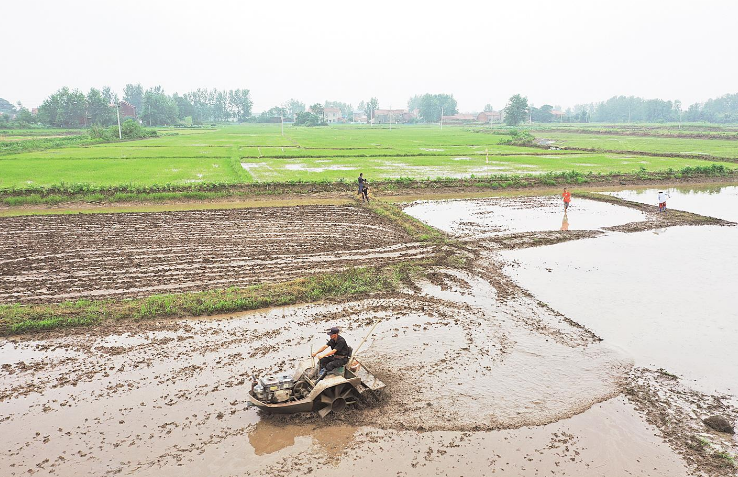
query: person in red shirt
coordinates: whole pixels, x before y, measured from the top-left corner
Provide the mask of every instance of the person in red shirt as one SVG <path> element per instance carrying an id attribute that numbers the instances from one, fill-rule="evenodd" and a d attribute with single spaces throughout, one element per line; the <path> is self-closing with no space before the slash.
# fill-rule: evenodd
<path id="1" fill-rule="evenodd" d="M 566 187 L 565 189 L 564 187 L 564 191 L 562 195 L 564 204 L 564 208 L 565 212 L 566 212 L 570 204 L 571 198 L 571 194 Z"/>

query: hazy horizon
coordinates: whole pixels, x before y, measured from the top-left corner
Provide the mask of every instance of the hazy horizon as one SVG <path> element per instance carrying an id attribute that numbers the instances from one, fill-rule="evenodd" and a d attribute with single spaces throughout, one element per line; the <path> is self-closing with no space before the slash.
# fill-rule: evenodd
<path id="1" fill-rule="evenodd" d="M 738 8 L 734 2 L 713 0 L 700 3 L 653 1 L 646 3 L 629 0 L 605 5 L 588 1 L 547 2 L 531 1 L 521 5 L 468 2 L 445 3 L 376 1 L 366 8 L 333 1 L 322 2 L 320 7 L 291 1 L 273 5 L 249 5 L 241 2 L 217 1 L 205 5 L 194 1 L 158 2 L 129 1 L 122 7 L 83 0 L 13 4 L 2 7 L 11 22 L 3 26 L 6 39 L 13 39 L 13 46 L 3 50 L 5 71 L 0 77 L 0 97 L 33 108 L 62 86 L 88 91 L 92 87 L 109 86 L 121 96 L 125 83 L 140 83 L 145 87 L 162 86 L 167 93 L 185 93 L 199 88 L 250 89 L 256 113 L 295 98 L 308 104 L 330 100 L 356 104 L 371 97 L 378 97 L 381 108 L 405 108 L 411 95 L 427 93 L 453 93 L 460 111 L 481 111 L 485 103 L 501 109 L 512 94 L 528 96 L 530 104 L 572 107 L 576 104 L 602 101 L 619 94 L 682 101 L 684 106 L 736 91 L 733 27 Z"/>

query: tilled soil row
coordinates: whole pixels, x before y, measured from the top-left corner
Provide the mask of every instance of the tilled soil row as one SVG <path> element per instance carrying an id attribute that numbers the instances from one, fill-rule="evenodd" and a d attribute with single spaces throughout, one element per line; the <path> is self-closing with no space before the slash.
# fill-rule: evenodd
<path id="1" fill-rule="evenodd" d="M 359 207 L 347 206 L 300 206 L 300 207 L 145 213 L 39 216 L 0 219 L 0 303 L 43 303 L 82 298 L 140 297 L 156 293 L 214 289 L 293 279 L 315 273 L 328 272 L 355 266 L 376 266 L 422 256 L 430 252 L 431 246 L 412 242 L 411 237 L 391 222 Z"/>

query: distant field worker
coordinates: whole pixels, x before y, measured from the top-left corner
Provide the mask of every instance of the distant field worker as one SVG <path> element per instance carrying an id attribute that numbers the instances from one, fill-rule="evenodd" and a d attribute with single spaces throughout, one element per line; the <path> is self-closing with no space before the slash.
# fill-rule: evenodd
<path id="1" fill-rule="evenodd" d="M 562 194 L 564 206 L 565 214 L 570 204 L 571 198 L 571 194 L 568 190 L 567 188 L 564 188 L 563 194 Z"/>
<path id="2" fill-rule="evenodd" d="M 358 194 L 362 197 L 362 201 L 364 201 L 368 202 L 368 188 L 366 179 L 363 178 L 363 173 L 360 173 L 358 180 Z"/>
<path id="3" fill-rule="evenodd" d="M 659 191 L 658 195 L 659 211 L 660 212 L 666 212 L 666 204 L 667 198 L 671 197 L 670 196 L 667 192 Z"/>

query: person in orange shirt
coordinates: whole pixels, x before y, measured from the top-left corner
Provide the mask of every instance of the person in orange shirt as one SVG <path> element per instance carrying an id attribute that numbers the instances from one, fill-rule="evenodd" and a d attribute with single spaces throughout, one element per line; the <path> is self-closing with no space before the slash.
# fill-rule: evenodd
<path id="1" fill-rule="evenodd" d="M 571 198 L 571 194 L 566 187 L 565 189 L 564 187 L 564 191 L 562 195 L 564 204 L 564 208 L 565 212 L 566 212 L 570 204 Z"/>

